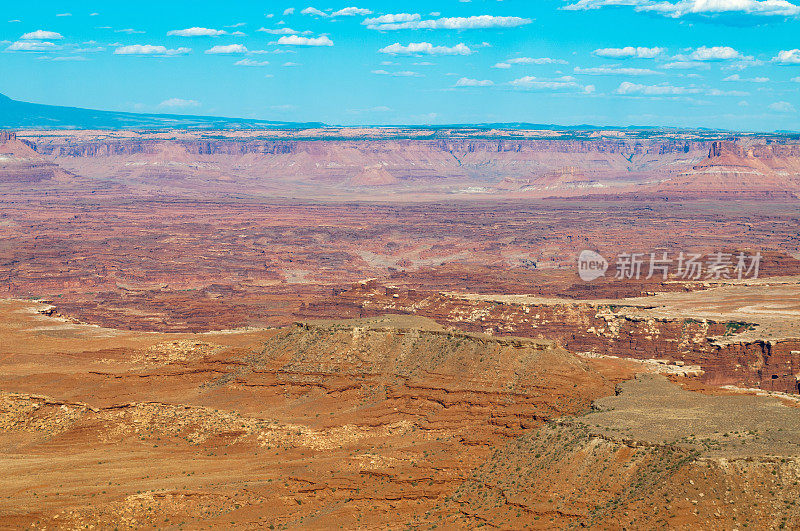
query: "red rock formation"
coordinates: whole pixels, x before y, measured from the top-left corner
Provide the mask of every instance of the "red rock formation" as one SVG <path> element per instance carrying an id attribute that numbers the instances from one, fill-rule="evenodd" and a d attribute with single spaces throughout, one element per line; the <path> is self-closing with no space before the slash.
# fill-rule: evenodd
<path id="1" fill-rule="evenodd" d="M 733 385 L 800 394 L 797 381 L 800 374 L 800 340 L 790 339 L 767 342 L 758 340 L 736 341 L 736 334 L 746 328 L 742 324 L 678 318 L 672 319 L 645 319 L 628 315 L 612 305 L 605 306 L 584 302 L 565 304 L 537 304 L 507 303 L 464 299 L 454 296 L 385 288 L 375 281 L 355 285 L 349 290 L 328 299 L 303 305 L 297 315 L 304 317 L 366 317 L 394 313 L 406 313 L 428 317 L 461 330 L 554 340 L 572 352 L 585 352 L 637 359 L 668 359 L 690 365 L 699 365 L 704 370 L 703 381 L 716 385 Z"/>

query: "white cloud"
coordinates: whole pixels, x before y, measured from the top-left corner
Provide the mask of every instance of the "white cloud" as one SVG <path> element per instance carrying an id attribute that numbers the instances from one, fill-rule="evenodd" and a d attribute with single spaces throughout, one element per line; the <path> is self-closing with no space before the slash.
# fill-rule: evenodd
<path id="1" fill-rule="evenodd" d="M 791 113 L 796 112 L 795 108 L 791 103 L 784 101 L 779 101 L 769 105 L 769 109 L 774 111 L 781 112 Z"/>
<path id="2" fill-rule="evenodd" d="M 51 51 L 60 48 L 51 42 L 31 41 L 17 41 L 10 44 L 6 49 L 8 51 L 30 51 L 34 52 Z"/>
<path id="3" fill-rule="evenodd" d="M 301 11 L 301 14 L 308 15 L 310 15 L 322 17 L 326 17 L 330 16 L 326 13 L 320 10 L 313 7 L 307 7 Z"/>
<path id="4" fill-rule="evenodd" d="M 376 19 L 368 19 L 363 22 L 370 29 L 384 31 L 411 29 L 451 29 L 455 30 L 516 27 L 529 24 L 533 21 L 527 18 L 503 16 L 479 15 L 481 16 L 443 18 L 424 20 L 415 19 L 401 22 L 369 22 L 380 20 L 383 16 Z M 419 15 L 410 15 L 417 17 Z"/>
<path id="5" fill-rule="evenodd" d="M 81 56 L 62 56 L 58 57 L 54 57 L 50 60 L 58 62 L 67 61 L 87 61 L 89 60 L 85 57 Z"/>
<path id="6" fill-rule="evenodd" d="M 604 48 L 594 50 L 593 54 L 597 56 L 611 58 L 654 58 L 666 52 L 666 48 L 656 47 L 649 48 L 647 47 L 640 47 L 626 46 L 628 47 L 616 48 Z"/>
<path id="7" fill-rule="evenodd" d="M 541 80 L 532 76 L 525 76 L 509 82 L 510 85 L 517 88 L 525 89 L 554 90 L 581 88 L 581 86 L 571 76 L 567 76 L 554 80 Z"/>
<path id="8" fill-rule="evenodd" d="M 265 61 L 261 61 L 245 58 L 235 62 L 234 65 L 240 66 L 259 67 L 268 65 L 270 61 L 263 60 Z"/>
<path id="9" fill-rule="evenodd" d="M 281 35 L 291 35 L 299 33 L 299 32 L 290 28 L 286 27 L 275 29 L 261 27 L 257 31 L 266 33 L 270 34 Z"/>
<path id="10" fill-rule="evenodd" d="M 538 65 L 549 64 L 567 64 L 567 61 L 559 59 L 555 59 L 546 57 L 539 58 L 521 57 L 513 58 L 495 64 L 492 68 L 508 69 L 514 64 L 534 64 Z"/>
<path id="11" fill-rule="evenodd" d="M 748 92 L 738 91 L 735 90 L 731 91 L 724 91 L 717 89 L 710 89 L 705 92 L 706 95 L 711 96 L 748 96 L 749 94 Z"/>
<path id="12" fill-rule="evenodd" d="M 655 75 L 662 75 L 665 73 L 647 69 L 607 66 L 605 67 L 595 67 L 587 68 L 575 67 L 574 72 L 578 74 L 597 75 L 628 75 L 632 76 Z"/>
<path id="13" fill-rule="evenodd" d="M 305 37 L 300 37 L 296 35 L 282 36 L 278 41 L 278 44 L 283 45 L 306 46 L 332 46 L 335 44 L 326 36 L 322 36 L 313 38 Z"/>
<path id="14" fill-rule="evenodd" d="M 196 107 L 200 106 L 200 103 L 194 100 L 183 99 L 179 98 L 171 98 L 161 102 L 158 107 L 167 108 L 181 108 Z"/>
<path id="15" fill-rule="evenodd" d="M 773 58 L 773 61 L 784 65 L 800 65 L 800 49 L 794 49 L 790 50 L 781 50 L 775 58 Z"/>
<path id="16" fill-rule="evenodd" d="M 420 77 L 421 74 L 411 71 L 405 71 L 391 72 L 381 69 L 377 70 L 370 71 L 372 74 L 381 75 L 385 75 L 399 77 Z"/>
<path id="17" fill-rule="evenodd" d="M 750 93 L 739 91 L 724 91 L 717 89 L 704 89 L 696 87 L 683 87 L 670 85 L 666 83 L 657 85 L 644 85 L 625 81 L 621 83 L 614 93 L 623 95 L 662 96 L 675 96 L 695 94 L 703 94 L 707 96 L 746 96 Z"/>
<path id="18" fill-rule="evenodd" d="M 57 17 L 70 17 L 73 15 L 70 13 L 60 13 L 55 15 Z"/>
<path id="19" fill-rule="evenodd" d="M 722 81 L 729 82 L 743 82 L 762 83 L 766 83 L 770 81 L 770 79 L 766 77 L 743 78 L 738 74 L 733 74 L 723 79 Z"/>
<path id="20" fill-rule="evenodd" d="M 214 36 L 225 35 L 227 31 L 200 27 L 192 27 L 190 28 L 175 30 L 171 30 L 167 32 L 167 36 L 181 36 L 185 37 L 204 36 Z"/>
<path id="21" fill-rule="evenodd" d="M 159 45 L 136 45 L 121 46 L 115 49 L 114 54 L 121 55 L 164 55 L 164 56 L 185 54 L 191 52 L 191 49 L 182 47 L 175 49 L 167 49 L 166 47 Z"/>
<path id="22" fill-rule="evenodd" d="M 455 86 L 460 87 L 479 87 L 490 86 L 494 85 L 494 82 L 490 80 L 481 80 L 463 77 L 457 81 Z"/>
<path id="23" fill-rule="evenodd" d="M 373 26 L 417 21 L 421 18 L 419 14 L 401 13 L 397 14 L 388 14 L 373 18 L 366 19 L 361 23 L 364 25 Z"/>
<path id="24" fill-rule="evenodd" d="M 244 45 L 238 44 L 232 44 L 228 45 L 220 45 L 214 46 L 203 53 L 207 54 L 236 54 L 247 53 L 247 49 Z"/>
<path id="25" fill-rule="evenodd" d="M 800 83 L 800 77 L 795 77 L 789 80 L 791 81 L 792 82 Z"/>
<path id="26" fill-rule="evenodd" d="M 620 84 L 615 93 L 623 95 L 644 95 L 653 96 L 672 95 L 695 94 L 702 91 L 699 89 L 674 86 L 666 84 L 658 85 L 643 85 L 625 81 Z"/>
<path id="27" fill-rule="evenodd" d="M 794 16 L 800 14 L 800 7 L 785 0 L 684 0 L 673 3 L 669 2 L 650 2 L 638 8 L 639 10 L 659 13 L 674 18 L 695 14 L 710 15 L 740 13 L 744 14 L 768 16 Z"/>
<path id="28" fill-rule="evenodd" d="M 143 34 L 146 32 L 142 30 L 138 30 L 131 28 L 127 28 L 123 29 L 114 30 L 115 32 L 116 33 L 135 34 Z"/>
<path id="29" fill-rule="evenodd" d="M 682 70 L 693 69 L 709 69 L 710 67 L 707 63 L 696 61 L 673 61 L 675 62 L 666 63 L 660 66 L 663 68 L 668 69 Z"/>
<path id="30" fill-rule="evenodd" d="M 192 49 L 183 47 L 175 49 L 167 49 L 166 47 L 159 45 L 141 45 L 138 44 L 134 45 L 122 46 L 115 49 L 114 54 L 119 55 L 147 55 L 170 56 L 180 55 L 190 53 Z"/>
<path id="31" fill-rule="evenodd" d="M 696 61 L 717 61 L 737 59 L 744 57 L 736 50 L 727 46 L 719 46 L 709 47 L 703 46 L 693 51 L 688 57 L 690 59 Z"/>
<path id="32" fill-rule="evenodd" d="M 380 53 L 391 54 L 395 55 L 400 54 L 449 55 L 468 55 L 474 52 L 469 47 L 461 43 L 451 47 L 443 46 L 435 46 L 428 42 L 420 42 L 418 43 L 410 43 L 404 46 L 399 43 L 395 43 L 379 50 Z"/>
<path id="33" fill-rule="evenodd" d="M 364 15 L 362 16 L 370 15 L 373 13 L 371 10 L 362 8 L 354 7 L 347 7 L 334 12 L 330 15 L 333 17 L 342 16 L 349 16 Z"/>
<path id="34" fill-rule="evenodd" d="M 633 7 L 636 11 L 657 13 L 672 18 L 678 18 L 689 15 L 698 15 L 711 16 L 723 14 L 739 14 L 769 16 L 795 16 L 800 14 L 800 7 L 786 0 L 682 0 L 675 2 L 656 0 L 579 0 L 562 8 L 566 10 L 589 10 L 615 6 L 626 6 Z"/>
<path id="35" fill-rule="evenodd" d="M 283 15 L 285 16 L 294 14 L 295 10 L 294 6 L 289 8 L 287 8 L 283 11 Z"/>
<path id="36" fill-rule="evenodd" d="M 59 33 L 50 31 L 41 30 L 37 30 L 32 32 L 26 33 L 21 36 L 20 39 L 25 40 L 54 40 L 63 39 L 63 35 Z"/>
<path id="37" fill-rule="evenodd" d="M 286 62 L 281 65 L 284 67 L 294 67 L 301 66 L 301 64 L 300 63 L 292 62 Z"/>

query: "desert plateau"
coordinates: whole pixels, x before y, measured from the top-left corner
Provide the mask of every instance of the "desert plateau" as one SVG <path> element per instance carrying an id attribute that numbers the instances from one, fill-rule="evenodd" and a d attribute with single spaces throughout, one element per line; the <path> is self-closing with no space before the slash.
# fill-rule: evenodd
<path id="1" fill-rule="evenodd" d="M 800 424 L 800 244 L 798 228 L 800 145 L 795 138 L 677 139 L 678 132 L 644 140 L 507 139 L 542 132 L 491 132 L 476 140 L 472 131 L 446 130 L 422 139 L 394 139 L 409 132 L 375 129 L 355 139 L 302 138 L 321 133 L 286 131 L 219 133 L 160 132 L 142 139 L 113 131 L 7 132 L 3 138 L 2 342 L 0 379 L 5 478 L 0 484 L 0 519 L 13 527 L 124 527 L 425 528 L 524 528 L 779 527 L 798 520 Z M 611 258 L 633 248 L 762 253 L 759 278 L 602 278 L 587 284 L 576 275 L 576 255 L 587 247 Z M 603 186 L 580 186 L 562 177 L 586 171 Z M 748 187 L 736 177 L 744 169 L 764 176 Z"/>
<path id="2" fill-rule="evenodd" d="M 402 6 L 371 0 L 352 5 L 191 2 L 88 3 L 46 1 L 3 6 L 0 32 L 0 529 L 557 530 L 800 530 L 800 24 L 800 6 L 793 0 L 587 0 L 408 2 Z"/>

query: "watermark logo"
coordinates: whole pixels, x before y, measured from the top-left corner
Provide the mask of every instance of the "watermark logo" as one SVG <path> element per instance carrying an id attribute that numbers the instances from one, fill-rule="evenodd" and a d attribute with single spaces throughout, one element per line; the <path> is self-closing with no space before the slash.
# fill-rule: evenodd
<path id="1" fill-rule="evenodd" d="M 678 280 L 710 280 L 758 278 L 761 259 L 761 253 L 748 254 L 743 252 L 735 253 L 714 252 L 707 255 L 681 252 L 676 255 L 663 251 L 646 253 L 620 253 L 616 258 L 614 279 L 650 279 L 656 277 L 666 281 L 669 275 Z M 604 276 L 610 264 L 598 253 L 585 249 L 578 256 L 578 274 L 583 281 L 590 282 Z"/>
<path id="2" fill-rule="evenodd" d="M 605 275 L 609 265 L 606 259 L 596 252 L 588 250 L 583 250 L 580 254 L 578 260 L 578 274 L 583 281 L 590 282 Z"/>

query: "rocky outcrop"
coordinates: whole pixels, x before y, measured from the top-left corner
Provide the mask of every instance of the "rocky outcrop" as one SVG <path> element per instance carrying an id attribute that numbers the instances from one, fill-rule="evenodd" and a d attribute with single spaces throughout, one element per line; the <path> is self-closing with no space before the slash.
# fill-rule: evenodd
<path id="1" fill-rule="evenodd" d="M 455 295 L 435 294 L 386 288 L 373 282 L 355 286 L 351 289 L 327 300 L 305 304 L 297 313 L 306 317 L 320 317 L 330 315 L 364 317 L 396 312 L 424 316 L 453 327 L 473 332 L 550 339 L 572 352 L 585 352 L 637 359 L 667 359 L 689 365 L 698 365 L 703 369 L 702 381 L 716 385 L 735 385 L 796 394 L 800 392 L 800 340 L 786 339 L 765 341 L 749 339 L 738 341 L 736 336 L 752 327 L 748 323 L 685 318 L 645 318 L 625 311 L 623 306 L 587 302 L 534 304 L 472 300 Z"/>

